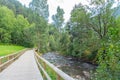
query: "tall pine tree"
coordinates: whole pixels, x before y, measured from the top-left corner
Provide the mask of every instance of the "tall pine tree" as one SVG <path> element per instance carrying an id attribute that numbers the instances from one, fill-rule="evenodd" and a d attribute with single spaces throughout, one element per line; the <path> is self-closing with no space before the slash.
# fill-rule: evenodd
<path id="1" fill-rule="evenodd" d="M 53 23 L 56 27 L 60 29 L 62 27 L 64 20 L 64 16 L 63 18 L 64 12 L 63 8 L 62 10 L 58 5 L 57 12 L 56 14 L 52 16 L 52 18 L 54 22 Z"/>
<path id="2" fill-rule="evenodd" d="M 49 9 L 47 2 L 47 0 L 32 0 L 32 2 L 30 4 L 30 8 L 33 10 L 41 16 L 45 18 L 45 20 L 47 20 L 48 22 L 49 12 L 48 8 Z"/>

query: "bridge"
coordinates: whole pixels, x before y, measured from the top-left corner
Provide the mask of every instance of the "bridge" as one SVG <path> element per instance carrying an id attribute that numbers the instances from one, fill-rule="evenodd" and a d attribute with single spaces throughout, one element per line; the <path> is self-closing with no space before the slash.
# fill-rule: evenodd
<path id="1" fill-rule="evenodd" d="M 73 78 L 66 74 L 62 71 L 56 67 L 52 64 L 50 63 L 39 55 L 38 53 L 33 50 L 23 50 L 17 53 L 14 53 L 14 54 L 2 57 L 0 57 L 0 80 L 74 80 Z"/>

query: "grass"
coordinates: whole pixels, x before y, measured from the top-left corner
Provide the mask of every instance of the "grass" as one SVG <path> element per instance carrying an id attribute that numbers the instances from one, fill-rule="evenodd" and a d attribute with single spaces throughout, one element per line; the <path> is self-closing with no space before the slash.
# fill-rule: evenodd
<path id="1" fill-rule="evenodd" d="M 2 45 L 4 44 L 0 45 L 0 57 L 3 56 L 17 52 L 25 48 L 21 46 L 11 45 Z"/>
<path id="2" fill-rule="evenodd" d="M 57 73 L 55 73 L 55 71 L 46 64 L 46 68 L 44 68 L 45 70 L 48 74 L 52 80 L 57 80 Z M 43 68 L 44 65 L 44 62 L 40 60 L 39 61 Z M 42 76 L 43 76 L 43 72 L 41 70 Z M 47 79 L 43 77 L 44 79 L 47 80 Z M 59 80 L 64 80 L 62 79 L 61 79 Z"/>

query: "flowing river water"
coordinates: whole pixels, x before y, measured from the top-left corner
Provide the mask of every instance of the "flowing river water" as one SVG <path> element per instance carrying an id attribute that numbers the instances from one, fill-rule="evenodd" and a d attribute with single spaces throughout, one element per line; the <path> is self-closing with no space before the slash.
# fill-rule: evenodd
<path id="1" fill-rule="evenodd" d="M 91 71 L 95 70 L 96 66 L 88 63 L 76 60 L 70 57 L 66 57 L 58 54 L 59 53 L 50 52 L 48 53 L 47 53 L 41 56 L 46 59 L 51 63 L 53 64 L 64 72 L 72 77 L 76 80 L 90 80 L 90 71 Z"/>

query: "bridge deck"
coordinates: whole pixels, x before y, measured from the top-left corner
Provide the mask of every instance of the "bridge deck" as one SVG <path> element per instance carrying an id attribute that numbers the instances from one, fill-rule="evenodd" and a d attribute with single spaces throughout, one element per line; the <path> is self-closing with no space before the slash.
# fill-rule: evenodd
<path id="1" fill-rule="evenodd" d="M 10 66 L 0 73 L 0 80 L 43 80 L 43 79 L 40 73 L 36 63 L 35 60 L 34 56 L 34 52 L 31 50 L 27 51 L 20 57 L 20 58 L 10 65 Z"/>

